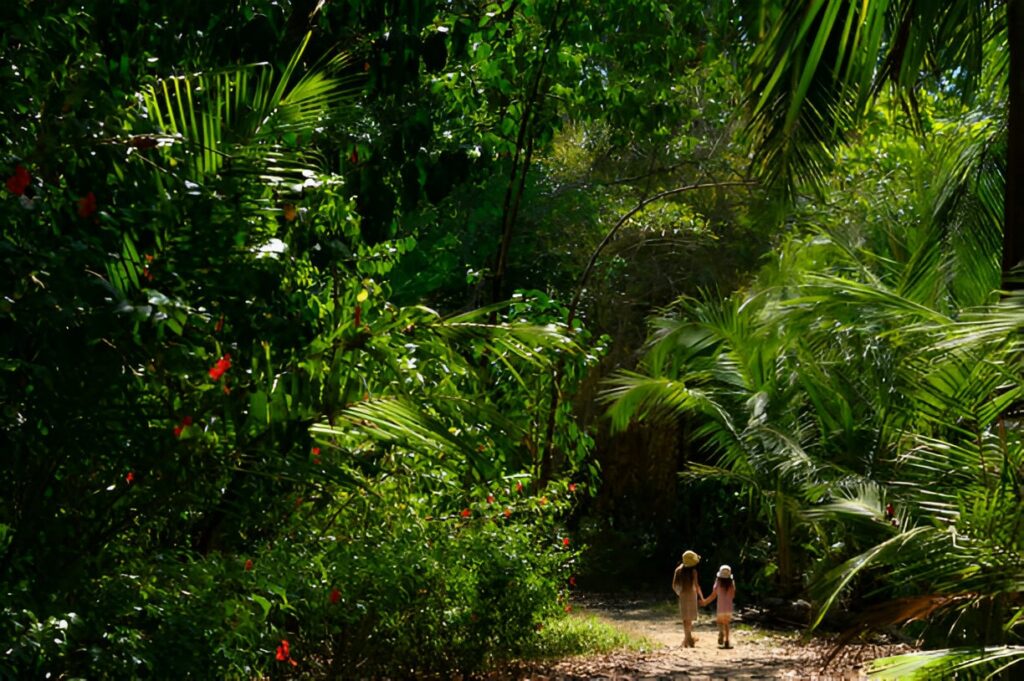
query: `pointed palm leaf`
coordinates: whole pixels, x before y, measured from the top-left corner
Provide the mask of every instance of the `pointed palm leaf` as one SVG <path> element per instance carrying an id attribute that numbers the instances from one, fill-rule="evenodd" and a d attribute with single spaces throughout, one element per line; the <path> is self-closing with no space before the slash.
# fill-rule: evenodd
<path id="1" fill-rule="evenodd" d="M 188 168 L 190 179 L 197 182 L 228 169 L 257 173 L 268 182 L 301 182 L 305 171 L 317 167 L 316 158 L 298 144 L 299 137 L 307 139 L 353 96 L 353 79 L 335 75 L 344 65 L 346 57 L 337 57 L 321 69 L 311 69 L 296 80 L 296 72 L 309 39 L 307 35 L 281 74 L 276 75 L 271 65 L 263 63 L 158 80 L 141 93 L 142 113 L 136 132 L 153 136 L 165 143 L 164 152 L 169 158 L 179 145 Z"/>

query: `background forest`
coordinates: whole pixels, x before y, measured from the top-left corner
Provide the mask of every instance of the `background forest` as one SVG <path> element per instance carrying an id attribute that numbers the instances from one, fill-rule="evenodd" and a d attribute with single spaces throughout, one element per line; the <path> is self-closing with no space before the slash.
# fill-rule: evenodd
<path id="1" fill-rule="evenodd" d="M 0 495 L 0 676 L 116 678 L 332 678 L 480 672 L 513 658 L 561 654 L 557 633 L 576 589 L 666 589 L 681 549 L 696 548 L 708 563 L 731 563 L 748 598 L 805 598 L 815 606 L 811 625 L 894 632 L 923 644 L 925 652 L 876 663 L 890 677 L 1011 674 L 1024 664 L 1024 558 L 1020 261 L 1024 253 L 1024 1 L 816 0 L 803 3 L 696 0 L 472 0 L 12 1 L 0 8 L 0 173 L 5 179 L 0 240 L 0 442 L 5 478 Z"/>

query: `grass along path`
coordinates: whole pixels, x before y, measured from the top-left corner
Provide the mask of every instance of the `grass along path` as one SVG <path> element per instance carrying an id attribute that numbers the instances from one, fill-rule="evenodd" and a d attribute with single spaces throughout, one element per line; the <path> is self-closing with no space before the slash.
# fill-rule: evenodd
<path id="1" fill-rule="evenodd" d="M 713 617 L 713 608 L 703 608 L 695 627 L 696 648 L 682 648 L 683 631 L 675 599 L 632 598 L 589 596 L 575 605 L 575 617 L 594 616 L 635 639 L 631 647 L 604 654 L 568 658 L 532 669 L 528 677 L 535 680 L 547 678 L 605 678 L 622 679 L 655 677 L 682 680 L 730 679 L 851 680 L 867 678 L 863 666 L 868 660 L 908 651 L 902 646 L 860 643 L 848 646 L 826 669 L 822 666 L 831 647 L 827 639 L 817 638 L 806 644 L 800 641 L 800 631 L 769 629 L 733 620 L 732 649 L 720 649 L 717 644 L 717 629 Z"/>

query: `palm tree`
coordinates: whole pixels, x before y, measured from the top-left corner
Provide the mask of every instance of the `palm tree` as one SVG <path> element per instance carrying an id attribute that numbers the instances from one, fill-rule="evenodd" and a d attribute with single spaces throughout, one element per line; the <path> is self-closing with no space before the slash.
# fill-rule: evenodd
<path id="1" fill-rule="evenodd" d="M 860 185 L 868 208 L 826 207 L 826 222 L 787 242 L 751 288 L 721 303 L 685 301 L 653 323 L 650 347 L 640 373 L 618 375 L 608 391 L 612 418 L 620 426 L 632 418 L 698 414 L 703 423 L 699 431 L 718 456 L 716 467 L 696 467 L 688 474 L 728 476 L 751 490 L 773 490 L 764 507 L 778 518 L 782 508 L 791 521 L 773 524 L 780 549 L 788 530 L 805 524 L 842 549 L 822 555 L 819 567 L 827 573 L 815 587 L 823 615 L 854 584 L 868 600 L 889 599 L 863 613 L 863 625 L 901 625 L 914 618 L 955 624 L 947 652 L 891 662 L 904 674 L 912 665 L 927 663 L 925 674 L 960 666 L 1013 663 L 1023 657 L 1020 648 L 999 646 L 1019 639 L 1021 569 L 1024 539 L 1019 513 L 1022 442 L 1014 421 L 1004 418 L 1007 408 L 1022 398 L 1019 331 L 1024 315 L 1017 294 L 1000 301 L 992 292 L 1000 267 L 987 245 L 1002 226 L 991 210 L 989 176 L 971 159 L 986 146 L 987 133 L 948 126 L 935 150 L 904 147 L 909 186 L 877 198 L 846 150 L 851 177 L 833 180 L 833 186 Z M 873 581 L 858 581 L 870 571 Z"/>
<path id="2" fill-rule="evenodd" d="M 927 0 L 817 0 L 803 3 L 753 3 L 748 12 L 757 44 L 747 85 L 751 108 L 750 130 L 758 148 L 756 162 L 770 178 L 790 184 L 799 180 L 821 184 L 827 171 L 832 146 L 847 138 L 886 82 L 892 84 L 906 109 L 915 112 L 922 83 L 929 82 L 932 89 L 955 92 L 966 101 L 1005 98 L 1008 103 L 1003 204 L 1002 268 L 1005 276 L 1024 259 L 1024 3 L 1020 0 L 961 0 L 954 2 L 931 2 Z"/>

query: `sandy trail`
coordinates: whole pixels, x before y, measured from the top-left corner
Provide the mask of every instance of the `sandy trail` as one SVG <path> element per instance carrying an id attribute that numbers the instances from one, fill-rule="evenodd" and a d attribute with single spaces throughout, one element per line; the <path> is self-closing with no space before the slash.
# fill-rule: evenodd
<path id="1" fill-rule="evenodd" d="M 576 606 L 577 612 L 584 616 L 592 614 L 631 634 L 645 637 L 655 643 L 651 650 L 622 652 L 560 661 L 532 679 L 556 678 L 661 679 L 704 681 L 715 679 L 787 679 L 793 681 L 856 680 L 865 679 L 864 661 L 903 651 L 900 647 L 862 644 L 848 647 L 826 669 L 821 666 L 830 648 L 827 641 L 818 640 L 805 644 L 800 641 L 800 632 L 766 629 L 734 620 L 731 638 L 733 649 L 722 649 L 717 644 L 717 628 L 711 613 L 713 609 L 704 608 L 695 626 L 696 648 L 682 648 L 683 631 L 675 600 L 636 599 L 590 597 Z"/>

